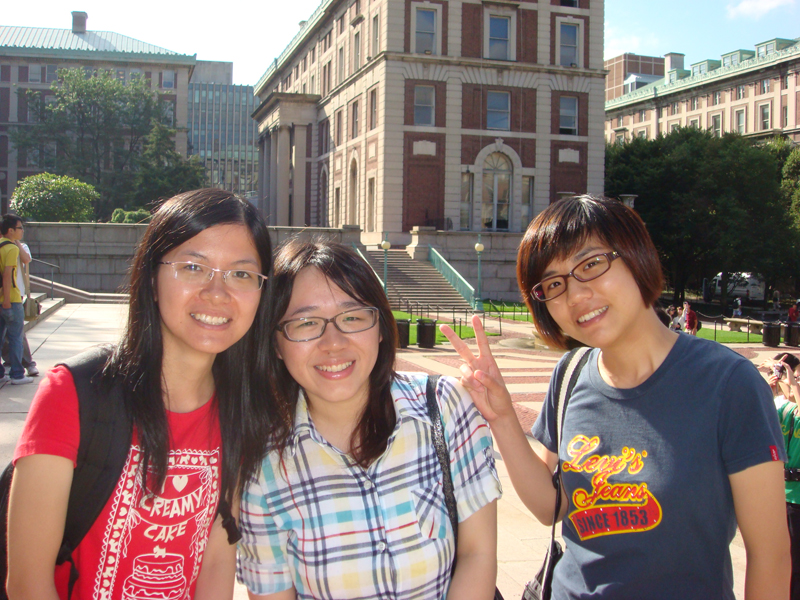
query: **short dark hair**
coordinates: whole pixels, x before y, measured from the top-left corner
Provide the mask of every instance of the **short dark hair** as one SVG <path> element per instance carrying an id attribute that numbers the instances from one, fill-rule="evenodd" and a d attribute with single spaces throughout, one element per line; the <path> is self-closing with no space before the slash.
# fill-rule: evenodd
<path id="1" fill-rule="evenodd" d="M 368 404 L 353 433 L 353 459 L 365 468 L 385 451 L 388 440 L 396 424 L 395 408 L 391 395 L 391 385 L 395 376 L 394 365 L 397 343 L 396 324 L 386 295 L 372 268 L 352 249 L 342 244 L 324 239 L 305 241 L 293 236 L 276 250 L 273 276 L 270 282 L 271 300 L 267 331 L 277 336 L 277 328 L 290 303 L 296 277 L 305 267 L 316 267 L 333 283 L 350 296 L 366 305 L 378 308 L 381 339 L 376 363 L 370 375 Z M 282 419 L 281 423 L 276 423 L 275 446 L 281 453 L 285 448 L 292 431 L 300 386 L 292 377 L 277 353 L 277 344 L 269 343 L 269 357 L 270 377 Z"/>
<path id="2" fill-rule="evenodd" d="M 794 371 L 800 364 L 800 360 L 794 355 L 789 353 L 781 352 L 774 356 L 773 360 L 779 361 L 783 358 L 783 361 Z"/>
<path id="3" fill-rule="evenodd" d="M 2 215 L 2 222 L 0 222 L 0 232 L 4 237 L 8 232 L 9 230 L 17 227 L 22 220 L 19 216 L 9 213 Z"/>
<path id="4" fill-rule="evenodd" d="M 532 295 L 532 287 L 541 281 L 542 275 L 552 261 L 565 259 L 578 250 L 590 237 L 596 237 L 617 252 L 632 274 L 640 290 L 644 304 L 649 307 L 655 307 L 663 287 L 663 274 L 658 254 L 642 220 L 636 212 L 614 199 L 589 195 L 582 195 L 562 199 L 548 207 L 531 222 L 519 247 L 517 265 L 517 278 L 522 296 L 532 315 L 537 330 L 549 345 L 563 349 L 567 348 L 567 340 L 544 303 L 537 301 Z"/>

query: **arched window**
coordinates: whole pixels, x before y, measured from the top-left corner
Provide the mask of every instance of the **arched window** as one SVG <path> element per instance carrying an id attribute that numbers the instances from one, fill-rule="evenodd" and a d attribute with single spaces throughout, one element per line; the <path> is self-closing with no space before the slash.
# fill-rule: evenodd
<path id="1" fill-rule="evenodd" d="M 510 223 L 511 184 L 513 171 L 510 160 L 503 154 L 495 151 L 486 158 L 483 168 L 483 192 L 481 217 L 483 230 L 508 231 Z"/>

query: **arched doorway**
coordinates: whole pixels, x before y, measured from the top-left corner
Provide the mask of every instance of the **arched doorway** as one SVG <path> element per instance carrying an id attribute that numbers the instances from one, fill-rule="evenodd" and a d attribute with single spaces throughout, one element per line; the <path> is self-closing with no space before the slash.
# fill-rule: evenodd
<path id="1" fill-rule="evenodd" d="M 359 225 L 358 212 L 358 166 L 356 160 L 352 159 L 350 167 L 349 188 L 349 199 L 346 224 Z"/>
<path id="2" fill-rule="evenodd" d="M 513 171 L 511 161 L 503 153 L 494 152 L 485 159 L 483 167 L 483 186 L 481 220 L 483 230 L 504 231 L 509 230 L 510 222 L 511 186 Z"/>

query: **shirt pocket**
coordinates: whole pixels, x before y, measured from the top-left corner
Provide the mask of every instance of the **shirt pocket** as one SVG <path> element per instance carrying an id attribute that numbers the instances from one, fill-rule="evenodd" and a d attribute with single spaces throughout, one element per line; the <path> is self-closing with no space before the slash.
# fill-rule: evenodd
<path id="1" fill-rule="evenodd" d="M 412 489 L 412 498 L 419 527 L 422 535 L 429 539 L 445 539 L 448 535 L 448 529 L 453 529 L 449 525 L 449 517 L 445 503 L 442 485 L 440 481 L 435 481 L 426 487 Z"/>

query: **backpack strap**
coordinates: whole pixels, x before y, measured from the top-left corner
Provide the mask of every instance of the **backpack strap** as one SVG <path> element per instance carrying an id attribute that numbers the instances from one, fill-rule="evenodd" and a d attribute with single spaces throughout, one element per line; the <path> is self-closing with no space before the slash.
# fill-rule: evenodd
<path id="1" fill-rule="evenodd" d="M 80 436 L 76 468 L 73 475 L 67 510 L 64 538 L 55 564 L 71 561 L 71 553 L 80 543 L 96 520 L 116 486 L 128 457 L 132 436 L 132 423 L 126 411 L 121 381 L 114 382 L 110 387 L 101 383 L 100 376 L 112 350 L 107 346 L 90 349 L 60 364 L 69 369 L 74 381 L 79 402 Z M 70 577 L 70 595 L 78 574 L 73 562 Z"/>

